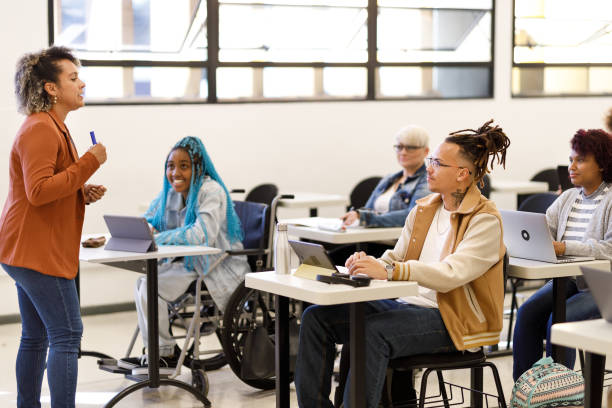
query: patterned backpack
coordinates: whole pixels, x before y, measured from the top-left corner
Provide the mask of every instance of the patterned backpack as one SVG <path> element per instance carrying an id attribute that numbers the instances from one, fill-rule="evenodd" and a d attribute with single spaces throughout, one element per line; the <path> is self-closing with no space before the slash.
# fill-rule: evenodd
<path id="1" fill-rule="evenodd" d="M 582 407 L 584 404 L 584 380 L 583 376 L 564 366 L 553 362 L 552 358 L 548 357 L 541 359 L 533 365 L 534 366 L 522 374 L 515 384 L 512 391 L 512 397 L 510 403 L 510 408 L 524 408 L 528 407 L 532 408 L 571 407 Z"/>

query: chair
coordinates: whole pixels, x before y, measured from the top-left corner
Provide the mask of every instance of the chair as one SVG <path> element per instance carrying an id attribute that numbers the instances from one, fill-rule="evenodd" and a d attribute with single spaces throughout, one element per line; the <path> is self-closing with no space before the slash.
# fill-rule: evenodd
<path id="1" fill-rule="evenodd" d="M 520 211 L 539 213 L 546 213 L 546 211 L 551 204 L 557 199 L 558 195 L 553 193 L 538 193 L 529 195 L 520 205 L 518 209 Z M 515 310 L 518 308 L 516 295 L 518 287 L 522 285 L 522 280 L 517 278 L 512 278 L 510 281 L 512 289 L 511 290 L 511 302 L 507 340 L 507 344 L 506 348 L 509 349 L 511 340 L 514 316 Z"/>
<path id="2" fill-rule="evenodd" d="M 265 184 L 261 184 L 255 187 L 249 191 L 244 200 L 248 202 L 253 202 L 266 204 L 269 206 L 271 205 L 273 200 L 278 194 L 278 187 L 274 184 L 269 183 Z"/>
<path id="3" fill-rule="evenodd" d="M 399 406 L 392 398 L 389 378 L 395 370 L 402 371 L 420 369 L 425 369 L 421 379 L 421 383 L 418 401 L 414 400 L 400 402 L 400 406 L 414 406 L 425 407 L 427 380 L 430 373 L 436 371 L 440 394 L 429 399 L 440 397 L 443 399 L 427 402 L 436 406 L 442 401 L 445 408 L 458 404 L 449 402 L 453 397 L 452 388 L 459 388 L 463 398 L 463 390 L 469 391 L 471 396 L 471 407 L 482 407 L 482 396 L 497 398 L 499 402 L 499 406 L 505 408 L 506 404 L 499 374 L 497 368 L 493 363 L 486 361 L 486 357 L 481 348 L 478 352 L 465 352 L 437 353 L 408 356 L 390 360 L 387 371 L 387 379 L 384 386 L 381 400 L 382 406 L 387 407 Z M 340 362 L 339 384 L 335 391 L 334 406 L 338 408 L 342 406 L 342 398 L 349 368 L 350 350 L 346 343 L 342 348 Z M 453 384 L 447 383 L 443 380 L 442 370 L 456 370 L 459 369 L 471 369 L 470 389 Z M 497 391 L 497 396 L 483 392 L 483 367 L 489 367 L 492 372 Z M 504 284 L 507 277 L 509 258 L 505 252 L 503 260 L 503 272 Z M 450 385 L 451 395 L 449 400 L 445 384 Z"/>
<path id="4" fill-rule="evenodd" d="M 519 212 L 520 211 L 539 213 L 546 213 L 546 211 L 551 204 L 557 199 L 558 195 L 553 193 L 535 193 L 537 194 L 532 194 L 523 201 L 518 208 Z"/>
<path id="5" fill-rule="evenodd" d="M 477 185 L 481 192 L 481 194 L 487 198 L 490 198 L 491 190 L 491 183 L 489 175 L 485 174 L 483 178 L 483 183 L 485 184 L 481 187 L 479 182 L 478 185 Z"/>
<path id="6" fill-rule="evenodd" d="M 171 332 L 176 339 L 184 339 L 182 347 L 185 352 L 185 363 L 192 369 L 194 385 L 201 389 L 205 396 L 208 391 L 208 383 L 206 371 L 217 369 L 228 363 L 236 375 L 244 382 L 253 387 L 263 389 L 273 389 L 275 382 L 274 378 L 246 379 L 241 377 L 241 365 L 244 358 L 244 349 L 240 347 L 248 331 L 263 324 L 273 336 L 274 330 L 274 296 L 245 288 L 243 282 L 231 296 L 226 307 L 225 314 L 221 314 L 207 290 L 201 276 L 189 286 L 187 292 L 169 305 Z M 237 251 L 227 251 L 209 268 L 212 269 L 229 256 L 246 255 L 253 271 L 262 271 L 269 262 L 271 240 L 268 235 L 272 229 L 270 225 L 279 197 L 274 198 L 271 207 L 266 204 L 242 201 L 234 201 L 236 213 L 240 219 L 244 235 L 243 242 L 244 249 Z M 215 333 L 219 339 L 222 349 L 200 351 L 200 336 Z M 129 356 L 138 335 L 137 327 L 125 356 Z M 199 357 L 213 355 L 203 360 Z"/>
<path id="7" fill-rule="evenodd" d="M 547 168 L 536 173 L 529 181 L 533 181 L 548 182 L 548 191 L 557 191 L 560 185 L 557 169 L 555 168 Z M 517 207 L 520 207 L 523 201 L 533 194 L 517 194 Z"/>
<path id="8" fill-rule="evenodd" d="M 360 181 L 353 188 L 350 194 L 350 206 L 356 209 L 364 207 L 371 194 L 374 190 L 382 178 L 377 176 L 373 176 Z"/>

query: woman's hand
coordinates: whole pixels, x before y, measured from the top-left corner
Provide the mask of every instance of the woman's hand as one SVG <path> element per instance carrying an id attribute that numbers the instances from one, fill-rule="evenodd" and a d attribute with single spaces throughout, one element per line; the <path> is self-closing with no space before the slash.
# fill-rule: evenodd
<path id="1" fill-rule="evenodd" d="M 88 151 L 89 152 L 94 155 L 101 165 L 107 160 L 107 158 L 106 149 L 104 145 L 100 143 L 98 143 L 89 148 Z"/>
<path id="2" fill-rule="evenodd" d="M 365 252 L 361 251 L 355 253 L 348 258 L 345 265 L 351 275 L 359 274 L 364 274 L 376 279 L 387 279 L 387 273 L 385 267 L 373 257 L 367 255 Z"/>
<path id="3" fill-rule="evenodd" d="M 566 244 L 563 242 L 553 241 L 553 245 L 555 252 L 556 255 L 564 255 L 565 253 L 566 248 Z"/>
<path id="4" fill-rule="evenodd" d="M 107 190 L 103 185 L 99 185 L 85 184 L 84 188 L 86 203 L 89 204 L 97 201 L 101 199 L 104 195 Z"/>
<path id="5" fill-rule="evenodd" d="M 341 217 L 344 226 L 348 226 L 351 225 L 360 218 L 359 214 L 358 212 L 353 210 L 348 212 L 344 215 Z"/>

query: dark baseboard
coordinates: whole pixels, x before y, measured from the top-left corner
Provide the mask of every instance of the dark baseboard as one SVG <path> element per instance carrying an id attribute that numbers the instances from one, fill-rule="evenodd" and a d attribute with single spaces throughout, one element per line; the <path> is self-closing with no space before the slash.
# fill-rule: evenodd
<path id="1" fill-rule="evenodd" d="M 126 302 L 124 303 L 120 303 L 104 305 L 88 306 L 81 308 L 81 315 L 83 316 L 104 314 L 128 311 L 132 311 L 135 310 L 135 306 L 134 302 Z M 12 314 L 8 315 L 4 315 L 0 316 L 0 325 L 4 324 L 19 323 L 21 320 L 19 314 Z"/>

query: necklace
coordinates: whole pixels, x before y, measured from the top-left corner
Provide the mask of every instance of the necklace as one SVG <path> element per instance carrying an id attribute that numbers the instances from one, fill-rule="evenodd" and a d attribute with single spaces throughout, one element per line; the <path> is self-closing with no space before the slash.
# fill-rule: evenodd
<path id="1" fill-rule="evenodd" d="M 436 217 L 436 228 L 437 232 L 439 235 L 443 235 L 447 233 L 447 232 L 450 228 L 450 221 L 447 227 L 444 230 L 440 231 L 439 220 L 442 213 L 442 204 L 438 209 L 438 211 Z"/>

